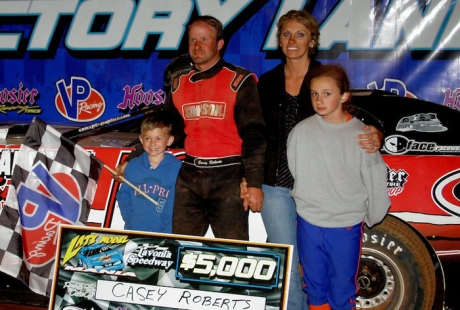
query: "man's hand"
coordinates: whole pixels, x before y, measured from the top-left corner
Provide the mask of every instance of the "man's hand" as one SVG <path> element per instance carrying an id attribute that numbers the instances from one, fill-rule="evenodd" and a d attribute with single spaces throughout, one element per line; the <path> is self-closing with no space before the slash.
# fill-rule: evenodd
<path id="1" fill-rule="evenodd" d="M 129 162 L 125 161 L 119 165 L 115 168 L 115 170 L 117 173 L 118 174 L 113 174 L 112 172 L 112 178 L 116 181 L 120 183 L 123 183 L 123 180 L 119 177 L 124 177 L 124 171 L 128 163 Z"/>
<path id="2" fill-rule="evenodd" d="M 259 212 L 262 210 L 264 197 L 263 192 L 260 188 L 250 187 L 248 187 L 248 193 L 249 197 L 247 199 L 248 203 L 247 204 L 251 211 L 254 212 Z M 245 210 L 246 212 L 247 208 L 246 206 Z"/>
<path id="3" fill-rule="evenodd" d="M 366 125 L 363 129 L 363 131 L 367 133 L 363 134 L 358 135 L 358 143 L 361 148 L 365 149 L 366 153 L 374 153 L 378 151 L 380 149 L 382 140 L 383 140 L 383 133 L 375 127 L 371 125 Z"/>
<path id="4" fill-rule="evenodd" d="M 263 204 L 264 195 L 262 190 L 258 188 L 250 187 L 247 186 L 246 178 L 242 178 L 242 180 L 240 183 L 240 198 L 243 199 L 243 205 L 245 212 L 249 209 L 253 212 L 260 212 L 262 208 Z"/>
<path id="5" fill-rule="evenodd" d="M 240 183 L 240 198 L 243 199 L 243 206 L 245 211 L 247 211 L 249 206 L 248 205 L 248 201 L 249 195 L 248 190 L 247 183 L 245 178 L 242 178 L 242 180 Z"/>

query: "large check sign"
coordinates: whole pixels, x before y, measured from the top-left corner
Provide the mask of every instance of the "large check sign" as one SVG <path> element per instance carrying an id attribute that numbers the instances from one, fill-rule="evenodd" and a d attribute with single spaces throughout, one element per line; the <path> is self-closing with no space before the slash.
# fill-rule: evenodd
<path id="1" fill-rule="evenodd" d="M 243 310 L 286 309 L 292 247 L 285 245 L 247 242 L 232 240 L 203 238 L 178 235 L 160 234 L 97 228 L 61 225 L 57 248 L 55 273 L 49 309 L 60 310 L 128 310 L 179 309 L 202 310 Z"/>

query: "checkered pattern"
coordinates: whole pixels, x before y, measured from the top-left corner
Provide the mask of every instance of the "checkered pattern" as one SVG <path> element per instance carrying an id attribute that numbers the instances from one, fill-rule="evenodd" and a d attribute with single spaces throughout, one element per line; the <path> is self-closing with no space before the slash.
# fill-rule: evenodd
<path id="1" fill-rule="evenodd" d="M 50 229 L 41 227 L 25 227 L 25 223 L 21 223 L 21 213 L 23 209 L 19 202 L 30 199 L 28 196 L 21 197 L 20 187 L 27 188 L 37 192 L 39 186 L 47 190 L 51 199 L 47 198 L 39 201 L 40 203 L 53 202 L 54 205 L 46 204 L 47 212 L 62 213 L 58 215 L 67 219 L 71 224 L 84 225 L 88 217 L 90 208 L 95 194 L 98 179 L 104 164 L 82 148 L 64 137 L 57 131 L 36 117 L 30 125 L 18 155 L 18 161 L 14 168 L 12 179 L 4 209 L 0 215 L 0 271 L 18 279 L 25 283 L 33 291 L 39 294 L 49 296 L 51 291 L 54 268 L 54 257 L 55 247 L 50 249 L 49 255 L 50 259 L 39 264 L 34 264 L 32 259 L 27 260 L 24 240 L 28 237 L 27 234 L 36 234 L 30 237 L 36 240 L 45 240 L 50 244 L 57 240 L 53 240 L 57 235 L 57 227 Z M 70 178 L 75 186 L 70 190 L 57 181 L 40 178 L 31 170 L 41 162 L 46 169 L 48 175 L 52 176 L 62 173 Z M 65 201 L 55 201 L 62 196 L 70 197 L 73 203 L 69 204 Z M 43 238 L 38 237 L 36 233 L 43 233 Z M 42 209 L 42 204 L 36 209 Z"/>

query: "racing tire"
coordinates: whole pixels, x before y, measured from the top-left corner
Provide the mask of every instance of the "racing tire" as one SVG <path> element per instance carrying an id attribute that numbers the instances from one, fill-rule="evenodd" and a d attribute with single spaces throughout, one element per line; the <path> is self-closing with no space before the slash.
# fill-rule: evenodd
<path id="1" fill-rule="evenodd" d="M 424 243 L 408 224 L 388 214 L 383 222 L 370 229 L 366 226 L 364 231 L 362 252 L 360 266 L 357 277 L 358 292 L 357 297 L 357 309 L 385 310 L 431 310 L 435 299 L 436 285 L 435 271 L 430 254 Z"/>

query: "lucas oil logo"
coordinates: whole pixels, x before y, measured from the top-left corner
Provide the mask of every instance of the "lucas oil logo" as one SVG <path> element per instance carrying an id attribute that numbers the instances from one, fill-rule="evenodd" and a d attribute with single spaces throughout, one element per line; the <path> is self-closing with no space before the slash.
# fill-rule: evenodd
<path id="1" fill-rule="evenodd" d="M 69 85 L 66 85 L 64 79 L 59 80 L 56 84 L 58 92 L 55 98 L 55 104 L 58 111 L 62 116 L 69 120 L 77 122 L 87 122 L 96 120 L 104 113 L 106 105 L 105 100 L 102 96 L 96 89 L 92 88 L 90 83 L 87 79 L 80 77 L 72 77 Z"/>

